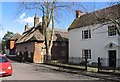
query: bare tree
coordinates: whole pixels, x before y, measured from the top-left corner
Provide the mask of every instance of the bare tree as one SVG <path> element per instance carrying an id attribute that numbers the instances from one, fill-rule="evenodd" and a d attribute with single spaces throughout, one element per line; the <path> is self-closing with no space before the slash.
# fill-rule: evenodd
<path id="1" fill-rule="evenodd" d="M 117 12 L 112 11 L 108 12 L 107 11 L 105 12 L 103 17 L 99 16 L 101 17 L 98 16 L 100 15 L 94 14 L 94 18 L 97 19 L 95 20 L 102 23 L 98 26 L 100 27 L 98 27 L 93 30 L 100 28 L 105 25 L 114 24 L 116 30 L 118 35 L 120 35 L 120 25 L 119 12 L 119 6 L 117 10 L 116 8 Z M 118 2 L 117 5 L 119 5 Z"/>
<path id="2" fill-rule="evenodd" d="M 47 2 L 42 2 L 28 3 L 30 4 L 26 3 L 23 3 L 24 7 L 27 9 L 38 9 L 42 11 L 43 19 L 42 23 L 43 22 L 42 28 L 43 27 L 44 28 L 44 32 L 43 32 L 45 39 L 46 53 L 46 61 L 51 60 L 51 50 L 53 43 L 54 28 L 54 12 L 55 8 L 56 0 L 51 1 L 53 2 L 45 1 Z M 51 20 L 52 22 L 52 30 L 49 29 L 49 27 Z M 31 6 L 32 4 L 32 8 Z"/>
<path id="3" fill-rule="evenodd" d="M 58 19 L 56 18 L 55 17 L 55 13 L 56 15 L 58 14 L 55 12 L 60 11 L 61 12 L 58 12 L 58 13 L 62 12 L 63 11 L 64 13 L 64 10 L 69 10 L 67 11 L 71 10 L 74 11 L 76 6 L 79 7 L 83 7 L 81 8 L 85 9 L 84 6 L 79 3 L 71 3 L 69 1 L 69 5 L 68 3 L 65 3 L 57 2 L 57 0 L 51 0 L 53 1 L 47 0 L 43 1 L 45 0 L 42 1 L 44 2 L 24 2 L 21 4 L 19 5 L 21 6 L 20 11 L 27 10 L 36 9 L 40 10 L 41 13 L 43 17 L 43 21 L 41 22 L 43 22 L 43 26 L 41 26 L 45 29 L 43 33 L 45 38 L 46 53 L 46 58 L 47 62 L 49 60 L 51 60 L 51 50 L 53 43 L 54 28 L 54 20 L 56 20 L 58 23 Z M 50 23 L 51 21 L 52 23 L 52 30 L 49 29 Z M 70 5 L 72 4 L 72 6 Z"/>

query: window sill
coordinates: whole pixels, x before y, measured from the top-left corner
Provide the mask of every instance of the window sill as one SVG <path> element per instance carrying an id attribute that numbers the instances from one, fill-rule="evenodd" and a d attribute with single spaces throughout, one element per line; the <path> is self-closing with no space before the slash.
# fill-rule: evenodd
<path id="1" fill-rule="evenodd" d="M 90 38 L 86 39 L 81 39 L 81 41 L 85 41 L 90 40 L 92 39 Z"/>
<path id="2" fill-rule="evenodd" d="M 113 36 L 107 36 L 107 38 L 115 38 L 119 36 L 117 35 Z"/>

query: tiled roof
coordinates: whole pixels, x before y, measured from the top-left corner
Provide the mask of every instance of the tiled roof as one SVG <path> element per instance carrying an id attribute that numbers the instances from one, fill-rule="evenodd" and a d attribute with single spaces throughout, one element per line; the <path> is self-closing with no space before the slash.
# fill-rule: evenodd
<path id="1" fill-rule="evenodd" d="M 38 27 L 33 27 L 26 32 L 24 32 L 22 36 L 15 42 L 18 43 L 16 44 L 25 42 L 30 41 L 44 41 L 45 39 L 44 40 L 44 35 L 42 33 L 39 29 L 40 26 L 36 26 Z M 68 33 L 66 32 L 59 31 L 55 31 L 54 40 L 55 41 L 64 41 L 62 40 L 67 41 L 68 41 Z"/>
<path id="2" fill-rule="evenodd" d="M 18 33 L 14 34 L 10 39 L 11 40 L 16 40 L 20 38 L 22 36 Z"/>
<path id="3" fill-rule="evenodd" d="M 112 12 L 114 13 L 110 15 L 112 16 L 109 16 L 113 19 L 114 18 L 120 18 L 120 4 L 113 6 L 103 9 L 95 11 L 91 13 L 87 13 L 83 15 L 78 18 L 75 19 L 69 27 L 68 30 L 69 30 L 82 27 L 91 25 L 100 23 L 102 22 L 97 19 L 102 19 L 107 17 L 109 13 L 113 13 Z M 115 17 L 115 13 L 119 16 L 117 17 L 116 15 Z M 105 20 L 103 21 L 107 21 L 109 20 Z"/>
<path id="4" fill-rule="evenodd" d="M 59 31 L 55 31 L 54 40 L 55 41 L 68 41 L 68 33 L 66 32 Z"/>

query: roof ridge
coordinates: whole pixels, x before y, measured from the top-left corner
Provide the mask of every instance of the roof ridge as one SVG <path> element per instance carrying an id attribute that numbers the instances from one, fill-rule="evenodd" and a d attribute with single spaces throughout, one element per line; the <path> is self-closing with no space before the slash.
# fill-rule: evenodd
<path id="1" fill-rule="evenodd" d="M 102 23 L 98 20 L 95 19 L 100 18 L 105 18 L 109 13 L 114 12 L 118 14 L 120 13 L 120 4 L 119 4 L 117 5 L 116 5 L 108 7 L 98 10 L 94 11 L 90 13 L 87 13 L 83 15 L 78 18 L 74 19 L 74 20 L 69 27 L 68 30 L 81 27 L 95 24 Z M 114 15 L 111 15 L 112 18 L 117 19 L 115 18 L 120 18 L 120 15 L 117 16 L 119 17 L 114 17 Z M 107 21 L 109 20 L 104 20 Z"/>

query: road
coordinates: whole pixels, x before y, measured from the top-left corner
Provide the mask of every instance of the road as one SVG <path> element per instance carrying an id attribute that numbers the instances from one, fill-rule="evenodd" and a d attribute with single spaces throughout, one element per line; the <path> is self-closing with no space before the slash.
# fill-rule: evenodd
<path id="1" fill-rule="evenodd" d="M 20 63 L 14 62 L 12 63 L 13 69 L 13 74 L 12 76 L 2 77 L 2 80 L 99 80 L 99 78 L 95 78 L 87 76 L 74 74 L 62 72 L 57 71 L 49 69 L 50 68 L 46 68 L 41 66 L 37 66 L 33 64 Z"/>

